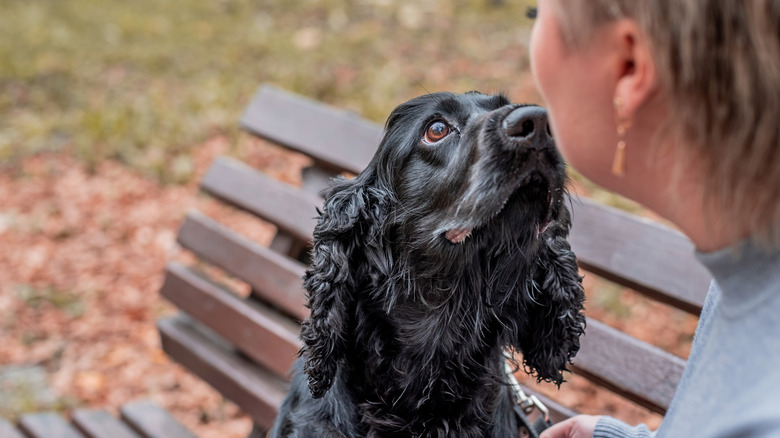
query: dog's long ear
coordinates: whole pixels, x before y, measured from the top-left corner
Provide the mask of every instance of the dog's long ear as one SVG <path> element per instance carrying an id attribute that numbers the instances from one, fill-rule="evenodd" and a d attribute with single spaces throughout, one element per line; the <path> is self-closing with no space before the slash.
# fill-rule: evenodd
<path id="1" fill-rule="evenodd" d="M 564 381 L 563 373 L 580 347 L 579 337 L 584 333 L 585 319 L 583 312 L 584 294 L 575 256 L 566 240 L 571 223 L 568 211 L 562 204 L 562 210 L 556 223 L 542 235 L 543 245 L 534 263 L 534 272 L 527 291 L 530 299 L 526 304 L 528 323 L 519 337 L 520 349 L 523 353 L 524 364 L 529 371 L 536 373 L 539 380 L 551 381 L 559 385 Z"/>
<path id="2" fill-rule="evenodd" d="M 326 195 L 326 199 L 314 231 L 314 241 L 311 265 L 304 276 L 304 286 L 308 294 L 308 306 L 311 311 L 310 316 L 303 322 L 301 335 L 304 345 L 301 352 L 305 359 L 304 369 L 308 376 L 308 383 L 312 396 L 316 398 L 322 397 L 332 384 L 340 361 L 344 355 L 351 329 L 350 322 L 354 307 L 359 268 L 357 261 L 363 258 L 362 252 L 368 239 L 375 238 L 374 234 L 383 221 L 384 209 L 376 188 L 369 183 L 370 172 L 364 172 L 353 180 L 338 177 Z"/>

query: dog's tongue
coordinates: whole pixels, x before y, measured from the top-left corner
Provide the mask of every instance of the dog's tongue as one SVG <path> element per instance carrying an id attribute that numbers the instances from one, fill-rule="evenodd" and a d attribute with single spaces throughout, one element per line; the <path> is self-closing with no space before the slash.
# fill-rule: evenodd
<path id="1" fill-rule="evenodd" d="M 547 201 L 548 205 L 547 212 L 544 219 L 539 225 L 537 231 L 537 235 L 542 234 L 546 231 L 553 221 L 553 216 L 552 218 L 553 210 L 553 203 L 552 194 L 548 192 Z"/>
<path id="2" fill-rule="evenodd" d="M 470 236 L 472 230 L 469 228 L 456 228 L 450 230 L 445 233 L 445 237 L 451 242 L 456 244 L 458 243 L 462 243 L 466 238 Z"/>

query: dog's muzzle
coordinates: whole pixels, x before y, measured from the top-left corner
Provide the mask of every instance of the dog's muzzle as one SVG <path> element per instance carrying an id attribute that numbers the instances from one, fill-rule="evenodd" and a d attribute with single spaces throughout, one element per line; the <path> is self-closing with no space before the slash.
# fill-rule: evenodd
<path id="1" fill-rule="evenodd" d="M 550 192 L 553 188 L 548 186 L 549 180 L 547 173 L 544 156 L 549 149 L 554 147 L 554 142 L 547 118 L 547 112 L 544 108 L 533 105 L 516 107 L 510 111 L 498 123 L 498 130 L 501 141 L 501 151 L 496 154 L 497 161 L 502 162 L 515 169 L 517 179 L 510 183 L 512 187 L 506 191 L 503 203 L 492 215 L 493 217 L 499 214 L 514 191 L 527 185 L 535 183 L 540 177 L 546 181 L 545 185 L 548 190 L 547 203 L 547 213 L 539 225 L 537 233 L 542 234 L 552 222 L 552 205 L 554 200 Z M 475 228 L 474 224 L 449 228 L 443 236 L 452 243 L 456 244 L 465 242 Z"/>
<path id="2" fill-rule="evenodd" d="M 522 148 L 530 150 L 541 150 L 549 146 L 552 139 L 552 135 L 548 123 L 547 112 L 544 108 L 537 106 L 524 106 L 515 109 L 506 116 L 502 122 L 502 131 L 509 141 L 507 144 L 508 147 Z"/>

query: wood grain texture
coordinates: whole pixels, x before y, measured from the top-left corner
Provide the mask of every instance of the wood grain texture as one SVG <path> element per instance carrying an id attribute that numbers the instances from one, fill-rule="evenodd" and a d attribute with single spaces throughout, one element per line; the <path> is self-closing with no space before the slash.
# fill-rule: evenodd
<path id="1" fill-rule="evenodd" d="M 277 307 L 300 321 L 308 317 L 308 309 L 304 308 L 305 300 L 302 278 L 305 272 L 305 266 L 268 248 L 262 246 L 220 224 L 202 213 L 194 211 L 189 213 L 179 232 L 178 241 L 182 246 L 192 251 L 202 259 L 247 282 L 257 296 Z"/>
<path id="2" fill-rule="evenodd" d="M 169 264 L 161 294 L 187 314 L 200 321 L 257 362 L 280 376 L 286 376 L 291 365 L 302 345 L 298 338 L 299 328 L 294 322 L 261 303 L 242 299 L 224 287 L 216 284 L 196 272 L 177 263 L 173 262 Z"/>
<path id="3" fill-rule="evenodd" d="M 660 224 L 597 203 L 584 197 L 573 203 L 573 224 L 569 240 L 581 266 L 585 269 L 648 295 L 653 298 L 694 314 L 700 313 L 711 279 L 710 273 L 695 259 L 693 244 L 684 235 Z"/>
<path id="4" fill-rule="evenodd" d="M 288 387 L 279 377 L 238 355 L 223 341 L 196 322 L 182 315 L 177 317 L 160 320 L 158 326 L 164 350 L 171 358 L 184 365 L 192 372 L 204 380 L 216 389 L 225 397 L 233 401 L 263 429 L 268 430 L 272 426 Z"/>
<path id="5" fill-rule="evenodd" d="M 363 119 L 356 115 L 268 85 L 264 85 L 259 88 L 241 119 L 241 126 L 256 135 L 312 157 L 318 166 L 338 173 L 343 169 L 355 174 L 363 170 L 370 161 L 381 139 L 382 127 Z"/>
<path id="6" fill-rule="evenodd" d="M 141 436 L 133 431 L 131 427 L 113 416 L 105 410 L 76 410 L 72 416 L 72 422 L 87 438 L 140 438 Z"/>
<path id="7" fill-rule="evenodd" d="M 197 438 L 183 426 L 169 413 L 154 403 L 147 401 L 139 401 L 124 405 L 120 410 L 121 418 L 144 438 Z M 108 437 L 114 438 L 114 435 L 105 435 Z"/>
<path id="8" fill-rule="evenodd" d="M 321 198 L 269 177 L 236 160 L 220 156 L 211 166 L 202 183 L 202 189 L 213 196 L 275 224 L 281 230 L 301 241 L 310 242 L 317 216 L 316 207 L 322 204 Z"/>
<path id="9" fill-rule="evenodd" d="M 652 346 L 593 319 L 588 319 L 586 333 L 581 339 L 581 349 L 574 361 L 573 371 L 662 415 L 667 409 L 685 367 L 686 361 L 659 348 Z"/>

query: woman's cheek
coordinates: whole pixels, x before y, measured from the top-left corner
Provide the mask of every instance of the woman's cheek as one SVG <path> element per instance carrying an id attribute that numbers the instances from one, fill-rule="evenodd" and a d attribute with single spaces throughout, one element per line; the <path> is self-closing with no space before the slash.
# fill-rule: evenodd
<path id="1" fill-rule="evenodd" d="M 572 121 L 566 120 L 566 114 L 561 114 L 560 112 L 550 109 L 548 112 L 550 120 L 551 128 L 553 135 L 555 139 L 556 145 L 566 162 L 575 167 L 580 163 L 579 151 L 573 143 L 575 143 L 569 137 L 571 130 L 562 129 L 558 129 L 559 126 L 567 128 Z"/>
<path id="2" fill-rule="evenodd" d="M 548 46 L 549 40 L 546 36 L 546 24 L 540 20 L 544 17 L 539 17 L 535 23 L 532 32 L 530 48 L 530 55 L 532 75 L 543 98 L 549 102 L 546 92 L 549 84 L 547 80 L 548 78 L 550 58 L 551 54 Z"/>

